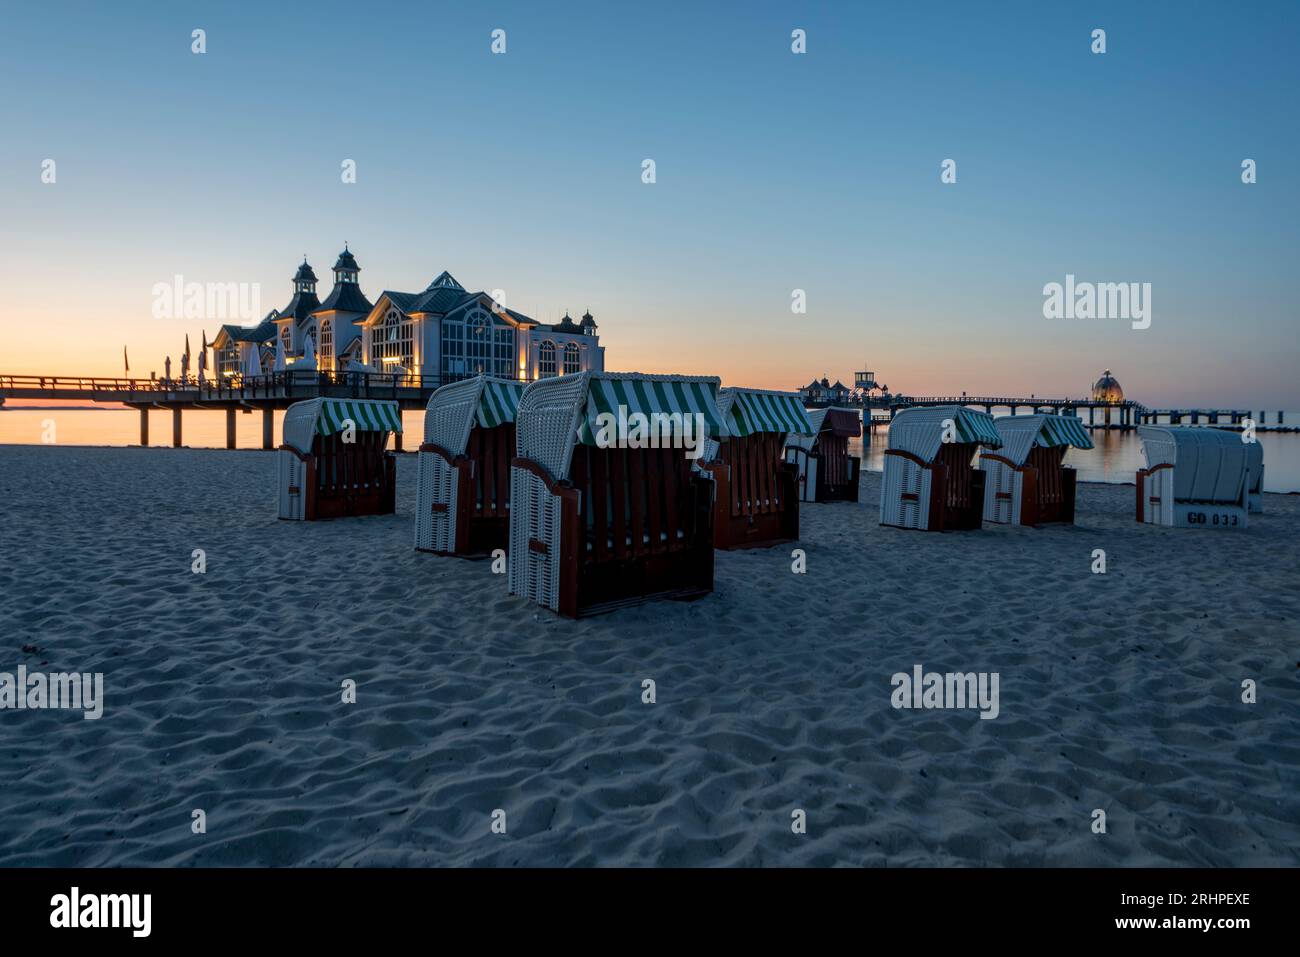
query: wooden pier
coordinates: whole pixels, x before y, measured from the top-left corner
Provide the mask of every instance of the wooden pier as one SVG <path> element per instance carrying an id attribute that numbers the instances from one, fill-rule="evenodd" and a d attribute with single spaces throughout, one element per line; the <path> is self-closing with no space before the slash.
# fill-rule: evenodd
<path id="1" fill-rule="evenodd" d="M 1142 425 L 1207 425 L 1222 428 L 1243 428 L 1247 419 L 1253 420 L 1259 431 L 1296 431 L 1300 422 L 1287 421 L 1283 411 L 1255 413 L 1245 409 L 1152 409 L 1134 401 L 1110 403 L 1085 399 L 960 395 L 920 396 L 887 395 L 862 399 L 850 403 L 864 410 L 864 423 L 870 429 L 888 424 L 897 412 L 905 408 L 956 405 L 978 408 L 990 414 L 996 409 L 1011 413 L 1072 415 L 1079 417 L 1087 428 L 1130 430 Z"/>
<path id="2" fill-rule="evenodd" d="M 140 445 L 149 445 L 148 411 L 152 409 L 170 409 L 172 413 L 172 444 L 179 448 L 183 443 L 182 415 L 185 410 L 218 410 L 226 412 L 226 448 L 235 448 L 236 414 L 262 412 L 262 448 L 274 449 L 274 412 L 299 401 L 319 397 L 397 400 L 401 409 L 424 409 L 432 393 L 445 381 L 439 376 L 412 376 L 375 373 L 303 371 L 286 370 L 260 376 L 201 382 L 193 377 L 189 381 L 148 379 L 15 375 L 0 375 L 0 404 L 7 398 L 106 403 L 118 403 L 140 411 Z M 396 436 L 397 449 L 401 448 L 401 433 Z"/>

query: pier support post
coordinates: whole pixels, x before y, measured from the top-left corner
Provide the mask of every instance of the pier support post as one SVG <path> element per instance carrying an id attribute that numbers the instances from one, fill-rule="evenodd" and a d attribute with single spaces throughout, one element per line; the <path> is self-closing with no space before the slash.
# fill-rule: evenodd
<path id="1" fill-rule="evenodd" d="M 179 448 L 182 444 L 182 410 L 179 406 L 172 409 L 173 425 L 173 446 Z"/>
<path id="2" fill-rule="evenodd" d="M 226 409 L 226 448 L 232 450 L 236 448 L 236 408 L 232 406 Z"/>
<path id="3" fill-rule="evenodd" d="M 140 443 L 142 447 L 148 447 L 149 443 L 149 431 L 148 408 L 143 406 L 139 411 L 140 413 Z"/>
<path id="4" fill-rule="evenodd" d="M 396 452 L 403 452 L 403 432 L 394 432 L 394 446 Z"/>
<path id="5" fill-rule="evenodd" d="M 263 408 L 262 439 L 262 446 L 264 450 L 273 450 L 274 446 L 274 410 L 270 407 Z"/>

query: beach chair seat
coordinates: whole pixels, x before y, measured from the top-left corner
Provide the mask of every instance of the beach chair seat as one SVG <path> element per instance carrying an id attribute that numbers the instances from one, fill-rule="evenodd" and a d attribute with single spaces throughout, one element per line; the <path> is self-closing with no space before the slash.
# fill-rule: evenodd
<path id="1" fill-rule="evenodd" d="M 1196 528 L 1239 529 L 1248 527 L 1249 501 L 1249 483 L 1253 474 L 1252 461 L 1256 453 L 1238 434 L 1215 429 L 1145 426 L 1138 429 L 1147 466 L 1136 473 L 1136 520 L 1141 523 Z M 1260 451 L 1259 467 L 1262 472 L 1262 455 Z"/>
<path id="2" fill-rule="evenodd" d="M 979 466 L 986 476 L 984 517 L 990 522 L 1033 526 L 1051 523 L 1074 523 L 1077 482 L 1075 470 L 1064 465 L 1064 458 L 1070 447 L 1088 449 L 1094 447 L 1081 421 L 1075 416 L 1034 414 L 998 417 L 992 421 L 1003 443 L 997 450 L 986 449 L 981 452 Z"/>
<path id="3" fill-rule="evenodd" d="M 722 429 L 716 404 L 717 378 L 605 373 L 584 373 L 540 380 L 527 388 L 519 400 L 512 480 L 510 591 L 571 617 L 598 613 L 656 598 L 697 598 L 713 590 L 713 483 L 681 446 L 684 416 L 703 415 L 705 434 L 718 438 Z M 656 413 L 679 416 L 664 439 L 669 447 L 628 447 L 627 435 L 619 433 L 607 447 L 599 419 L 602 413 L 616 414 L 620 409 L 629 415 Z"/>
<path id="4" fill-rule="evenodd" d="M 425 412 L 425 439 L 419 450 L 415 538 L 416 550 L 467 557 L 487 555 L 497 549 L 508 550 L 511 482 L 510 470 L 515 451 L 515 411 L 525 383 L 481 375 L 440 387 L 430 399 Z"/>
<path id="5" fill-rule="evenodd" d="M 715 548 L 728 549 L 769 546 L 799 538 L 798 467 L 784 460 L 784 447 L 789 434 L 812 439 L 812 426 L 797 394 L 750 389 L 726 388 L 719 391 L 718 408 L 728 435 L 710 444 L 704 468 L 716 484 L 713 525 Z"/>
<path id="6" fill-rule="evenodd" d="M 785 460 L 795 466 L 798 496 L 803 501 L 823 502 L 842 501 L 857 502 L 860 482 L 861 458 L 849 454 L 848 440 L 862 435 L 860 410 L 830 407 L 806 411 L 812 435 L 788 434 L 785 447 Z"/>
<path id="7" fill-rule="evenodd" d="M 386 449 L 391 435 L 401 432 L 401 415 L 397 402 L 374 400 L 344 400 L 319 398 L 293 404 L 286 410 L 278 456 L 279 518 L 294 520 L 309 520 L 394 513 L 395 507 L 396 466 L 394 454 Z"/>
<path id="8" fill-rule="evenodd" d="M 980 529 L 987 495 L 985 472 L 971 467 L 979 447 L 1000 448 L 1001 442 L 990 415 L 960 406 L 906 409 L 896 414 L 889 428 L 880 503 L 880 524 L 903 528 L 934 531 Z"/>

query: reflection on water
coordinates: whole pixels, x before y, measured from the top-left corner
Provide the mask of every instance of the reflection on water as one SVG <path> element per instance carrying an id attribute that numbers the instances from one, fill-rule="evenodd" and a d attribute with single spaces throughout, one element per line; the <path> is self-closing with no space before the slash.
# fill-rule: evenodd
<path id="1" fill-rule="evenodd" d="M 49 422 L 54 424 L 55 443 L 62 445 L 125 446 L 139 443 L 139 416 L 135 410 L 68 408 L 46 409 L 0 408 L 0 444 L 41 444 Z M 1136 432 L 1094 430 L 1091 434 L 1096 449 L 1070 451 L 1067 460 L 1085 481 L 1134 482 L 1134 472 L 1145 464 Z M 1300 491 L 1300 433 L 1259 433 L 1265 454 L 1265 489 L 1274 492 Z M 225 414 L 219 411 L 187 410 L 183 416 L 183 441 L 186 446 L 202 448 L 225 448 Z M 236 415 L 237 447 L 253 449 L 261 447 L 262 416 L 258 413 Z M 172 417 L 168 410 L 150 412 L 150 445 L 169 446 L 172 440 Z M 881 471 L 888 430 L 878 429 L 868 440 L 864 468 Z M 423 411 L 403 412 L 406 449 L 416 449 L 423 434 Z M 275 412 L 275 444 L 280 443 L 283 412 Z M 1300 413 L 1287 413 L 1287 421 L 1300 421 Z M 861 454 L 862 441 L 855 440 L 854 454 Z"/>
<path id="2" fill-rule="evenodd" d="M 1095 447 L 1091 450 L 1070 449 L 1065 462 L 1076 469 L 1080 480 L 1097 482 L 1134 483 L 1136 471 L 1146 465 L 1136 431 L 1099 430 L 1089 432 Z M 1273 492 L 1300 492 L 1300 433 L 1260 433 L 1258 437 L 1264 449 L 1265 473 L 1265 490 Z M 887 444 L 887 430 L 878 428 L 870 438 L 864 459 L 864 469 L 883 471 L 883 454 Z"/>

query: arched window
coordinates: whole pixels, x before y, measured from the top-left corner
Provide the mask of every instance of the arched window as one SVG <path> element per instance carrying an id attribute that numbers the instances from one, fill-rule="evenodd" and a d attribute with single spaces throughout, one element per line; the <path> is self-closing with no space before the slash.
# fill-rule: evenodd
<path id="1" fill-rule="evenodd" d="M 335 366 L 334 348 L 332 326 L 332 320 L 325 319 L 320 322 L 319 336 L 318 369 L 325 371 L 333 370 Z"/>
<path id="2" fill-rule="evenodd" d="M 493 372 L 490 365 L 492 348 L 492 324 L 487 314 L 478 309 L 466 316 L 465 334 L 468 371 L 472 374 L 481 374 Z"/>
<path id="3" fill-rule="evenodd" d="M 563 370 L 565 375 L 574 374 L 581 371 L 580 351 L 579 347 L 576 343 L 570 342 L 564 346 L 564 353 Z"/>
<path id="4" fill-rule="evenodd" d="M 514 328 L 495 317 L 483 308 L 473 307 L 457 317 L 444 320 L 441 328 L 442 374 L 444 381 L 456 381 L 469 375 L 486 374 L 504 378 L 515 378 L 514 365 L 516 352 Z"/>
<path id="5" fill-rule="evenodd" d="M 539 350 L 539 378 L 553 377 L 557 375 L 557 360 L 555 343 L 549 340 L 545 340 L 541 344 Z"/>
<path id="6" fill-rule="evenodd" d="M 292 355 L 291 346 L 291 323 L 286 323 L 281 330 L 281 340 L 283 344 L 285 355 Z"/>
<path id="7" fill-rule="evenodd" d="M 411 322 L 397 308 L 389 308 L 381 325 L 372 331 L 372 359 L 376 361 L 381 372 L 393 372 L 399 367 L 406 370 L 411 370 L 413 366 L 413 338 Z"/>

